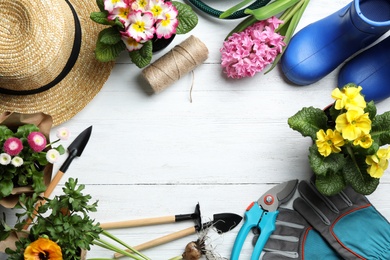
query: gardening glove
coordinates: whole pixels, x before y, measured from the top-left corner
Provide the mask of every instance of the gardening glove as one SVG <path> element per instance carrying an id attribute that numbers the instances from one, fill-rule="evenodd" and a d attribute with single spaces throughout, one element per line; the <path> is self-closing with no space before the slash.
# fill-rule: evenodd
<path id="1" fill-rule="evenodd" d="M 300 182 L 298 186 L 300 197 L 295 200 L 293 206 L 321 235 L 344 259 L 390 259 L 390 224 L 371 204 L 365 196 L 357 193 L 350 187 L 336 195 L 327 197 L 319 193 L 315 187 L 314 180 L 309 182 L 305 181 Z"/>
<path id="2" fill-rule="evenodd" d="M 276 223 L 276 228 L 275 230 L 268 240 L 264 248 L 265 253 L 262 258 L 262 260 L 279 260 L 302 259 L 308 259 L 313 260 L 318 259 L 337 260 L 342 259 L 325 240 L 321 237 L 319 233 L 313 229 L 303 217 L 297 212 L 293 210 L 282 208 L 278 208 L 279 212 Z"/>

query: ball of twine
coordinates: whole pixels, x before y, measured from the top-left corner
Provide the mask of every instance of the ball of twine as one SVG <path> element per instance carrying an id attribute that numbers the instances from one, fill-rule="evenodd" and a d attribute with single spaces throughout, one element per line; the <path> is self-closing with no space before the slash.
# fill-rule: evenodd
<path id="1" fill-rule="evenodd" d="M 160 92 L 182 77 L 184 75 L 191 71 L 207 59 L 208 55 L 208 50 L 205 44 L 196 37 L 191 35 L 191 36 L 161 57 L 142 71 L 142 74 L 148 82 L 155 93 Z"/>

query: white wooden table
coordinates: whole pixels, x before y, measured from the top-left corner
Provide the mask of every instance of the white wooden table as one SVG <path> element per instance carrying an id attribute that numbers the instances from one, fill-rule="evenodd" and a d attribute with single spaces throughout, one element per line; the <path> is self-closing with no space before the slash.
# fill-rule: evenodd
<path id="1" fill-rule="evenodd" d="M 118 60 L 110 77 L 100 93 L 86 108 L 69 121 L 61 125 L 68 127 L 74 137 L 86 127 L 93 125 L 92 136 L 81 158 L 74 160 L 65 177 L 79 178 L 79 182 L 86 185 L 86 192 L 91 194 L 94 200 L 99 200 L 98 212 L 93 214 L 96 221 L 103 222 L 191 213 L 199 202 L 204 221 L 210 220 L 215 213 L 231 212 L 242 215 L 250 202 L 257 200 L 260 195 L 275 184 L 293 179 L 308 179 L 311 173 L 307 158 L 310 141 L 288 127 L 287 119 L 304 106 L 324 107 L 333 101 L 329 95 L 337 83 L 337 70 L 313 85 L 302 87 L 292 86 L 284 80 L 279 66 L 266 76 L 260 73 L 253 77 L 239 80 L 227 79 L 222 73 L 219 50 L 227 33 L 238 24 L 239 20 L 218 20 L 196 10 L 199 16 L 199 24 L 189 35 L 178 35 L 169 47 L 154 56 L 154 61 L 192 34 L 205 43 L 209 50 L 209 58 L 194 71 L 194 79 L 191 103 L 189 98 L 193 75 L 188 74 L 159 94 L 151 95 L 144 91 L 146 83 L 141 76 L 141 70 L 132 64 L 125 53 Z M 193 222 L 188 221 L 181 223 L 113 230 L 113 233 L 130 244 L 135 245 L 192 226 Z M 326 1 L 311 1 L 299 25 L 298 30 L 304 26 L 336 11 L 347 4 L 350 0 L 335 0 L 330 3 Z M 378 190 L 368 198 L 386 218 L 390 220 L 390 170 L 385 173 Z M 187 243 L 198 238 L 193 235 L 143 252 L 153 259 L 167 259 L 181 254 Z M 234 241 L 240 226 L 221 236 L 211 232 L 209 241 L 221 256 L 229 258 Z M 237 0 L 221 1 L 209 0 L 205 2 L 221 11 L 237 3 Z M 110 257 L 113 253 L 93 246 L 87 257 Z M 378 104 L 379 114 L 390 109 L 390 99 Z M 243 249 L 241 259 L 249 259 L 253 248 L 248 244 Z M 53 194 L 60 194 L 66 178 L 63 178 Z"/>

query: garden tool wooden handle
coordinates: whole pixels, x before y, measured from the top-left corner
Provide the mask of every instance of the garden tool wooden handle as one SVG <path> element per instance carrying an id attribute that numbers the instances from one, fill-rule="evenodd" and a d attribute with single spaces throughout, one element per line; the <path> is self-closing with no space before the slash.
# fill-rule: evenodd
<path id="1" fill-rule="evenodd" d="M 49 198 L 55 188 L 56 187 L 63 176 L 64 174 L 64 172 L 60 171 L 59 170 L 52 180 L 48 186 L 45 192 L 44 193 L 44 197 Z"/>
<path id="2" fill-rule="evenodd" d="M 169 223 L 174 223 L 175 221 L 175 216 L 167 216 L 163 217 L 159 217 L 140 219 L 121 221 L 115 222 L 101 223 L 100 226 L 103 229 L 115 229 L 120 228 L 137 227 L 142 226 L 153 225 Z"/>
<path id="3" fill-rule="evenodd" d="M 172 233 L 168 235 L 158 238 L 133 247 L 135 250 L 140 251 L 157 246 L 178 239 L 195 233 L 196 232 L 196 228 L 195 227 L 191 227 L 186 229 Z M 125 256 L 119 253 L 115 253 L 113 258 L 119 258 Z M 131 252 L 131 250 L 127 249 L 126 250 L 127 252 Z"/>
<path id="4" fill-rule="evenodd" d="M 58 171 L 54 178 L 51 181 L 45 191 L 43 195 L 46 198 L 50 197 L 55 187 L 56 187 L 63 176 L 64 174 L 64 172 L 60 171 Z M 33 218 L 28 218 L 23 228 L 25 230 L 27 230 L 34 219 L 38 211 L 38 208 L 42 205 L 46 203 L 46 201 L 45 199 L 41 199 L 36 203 L 34 211 L 34 215 Z"/>

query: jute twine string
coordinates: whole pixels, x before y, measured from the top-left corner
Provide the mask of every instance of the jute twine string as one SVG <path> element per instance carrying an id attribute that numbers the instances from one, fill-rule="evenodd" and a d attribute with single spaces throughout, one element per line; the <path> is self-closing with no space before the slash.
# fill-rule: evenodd
<path id="1" fill-rule="evenodd" d="M 204 43 L 194 36 L 191 36 L 175 47 L 163 56 L 161 57 L 142 71 L 142 74 L 148 82 L 155 93 L 160 92 L 189 72 L 193 70 L 207 59 L 208 55 L 208 49 Z"/>

